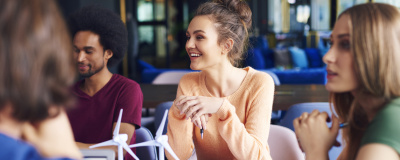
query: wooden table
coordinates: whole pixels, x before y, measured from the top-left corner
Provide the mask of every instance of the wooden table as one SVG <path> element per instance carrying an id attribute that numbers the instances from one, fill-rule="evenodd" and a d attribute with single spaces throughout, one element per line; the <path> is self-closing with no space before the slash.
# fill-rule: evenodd
<path id="1" fill-rule="evenodd" d="M 298 103 L 311 102 L 328 102 L 329 100 L 329 92 L 326 90 L 324 85 L 282 85 L 280 86 L 276 86 L 274 99 L 273 110 L 287 110 L 291 106 Z"/>
<path id="2" fill-rule="evenodd" d="M 286 110 L 294 104 L 306 102 L 328 102 L 329 98 L 329 92 L 326 90 L 324 85 L 279 85 L 281 86 L 276 86 L 275 91 L 275 95 L 274 99 L 273 110 Z M 144 84 L 140 84 L 144 97 L 143 108 L 155 108 L 159 104 L 163 102 L 169 101 L 173 101 L 176 97 L 177 85 L 160 85 Z"/>

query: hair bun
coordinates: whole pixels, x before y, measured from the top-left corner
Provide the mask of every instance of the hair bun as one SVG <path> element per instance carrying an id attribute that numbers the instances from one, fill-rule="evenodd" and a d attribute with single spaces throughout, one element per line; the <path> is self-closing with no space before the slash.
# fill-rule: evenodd
<path id="1" fill-rule="evenodd" d="M 246 28 L 251 28 L 252 22 L 252 13 L 250 8 L 246 2 L 242 0 L 215 0 L 214 2 L 222 5 L 227 7 L 230 10 L 237 13 L 246 26 Z"/>

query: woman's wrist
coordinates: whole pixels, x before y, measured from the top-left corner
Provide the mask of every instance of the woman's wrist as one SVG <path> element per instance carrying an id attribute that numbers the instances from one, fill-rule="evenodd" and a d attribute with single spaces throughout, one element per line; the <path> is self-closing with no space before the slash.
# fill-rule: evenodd
<path id="1" fill-rule="evenodd" d="M 315 150 L 307 151 L 305 152 L 305 156 L 306 160 L 328 160 L 329 158 L 328 151 L 319 150 L 313 149 Z"/>

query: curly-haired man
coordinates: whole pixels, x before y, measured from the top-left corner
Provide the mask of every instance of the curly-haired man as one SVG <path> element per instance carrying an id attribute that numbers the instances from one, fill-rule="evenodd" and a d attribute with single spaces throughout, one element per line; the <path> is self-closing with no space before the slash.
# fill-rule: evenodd
<path id="1" fill-rule="evenodd" d="M 107 9 L 96 6 L 91 6 L 83 8 L 72 14 L 69 20 L 69 27 L 72 34 L 75 59 L 79 74 L 84 78 L 76 83 L 72 89 L 74 93 L 78 98 L 78 103 L 76 108 L 68 113 L 76 141 L 80 148 L 87 148 L 91 145 L 108 140 L 112 138 L 112 133 L 116 123 L 120 109 L 124 109 L 121 123 L 120 132 L 128 135 L 128 144 L 135 144 L 135 129 L 139 128 L 141 123 L 141 115 L 143 100 L 143 96 L 139 85 L 134 81 L 117 74 L 112 74 L 108 68 L 118 63 L 124 56 L 127 46 L 127 32 L 125 27 L 119 16 Z M 112 148 L 117 152 L 117 147 Z"/>

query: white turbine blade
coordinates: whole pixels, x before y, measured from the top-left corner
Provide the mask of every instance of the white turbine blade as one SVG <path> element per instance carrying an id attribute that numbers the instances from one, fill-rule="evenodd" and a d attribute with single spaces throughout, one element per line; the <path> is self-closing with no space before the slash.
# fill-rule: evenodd
<path id="1" fill-rule="evenodd" d="M 161 143 L 164 148 L 177 160 L 179 160 L 179 159 L 175 153 L 174 153 L 172 149 L 169 145 L 168 142 L 164 141 L 161 142 Z"/>
<path id="2" fill-rule="evenodd" d="M 163 131 L 166 119 L 168 113 L 168 109 L 167 109 L 164 114 L 164 116 L 158 129 L 156 133 L 156 137 L 157 137 L 161 136 Z"/>
<path id="3" fill-rule="evenodd" d="M 107 140 L 109 141 L 102 142 L 91 146 L 88 148 L 93 148 L 105 146 L 118 145 L 117 143 L 112 140 Z"/>
<path id="4" fill-rule="evenodd" d="M 120 125 L 123 111 L 123 109 L 121 109 L 119 115 L 117 123 L 113 133 L 113 137 L 114 136 L 119 134 Z"/>
<path id="5" fill-rule="evenodd" d="M 128 147 L 127 143 L 124 142 L 121 144 L 124 149 L 133 157 L 137 160 L 139 160 L 139 158 L 135 155 L 131 149 L 131 148 Z"/>
<path id="6" fill-rule="evenodd" d="M 148 146 L 159 146 L 159 143 L 157 141 L 153 140 L 149 141 L 144 142 L 131 145 L 128 146 L 131 148 L 137 147 Z"/>

